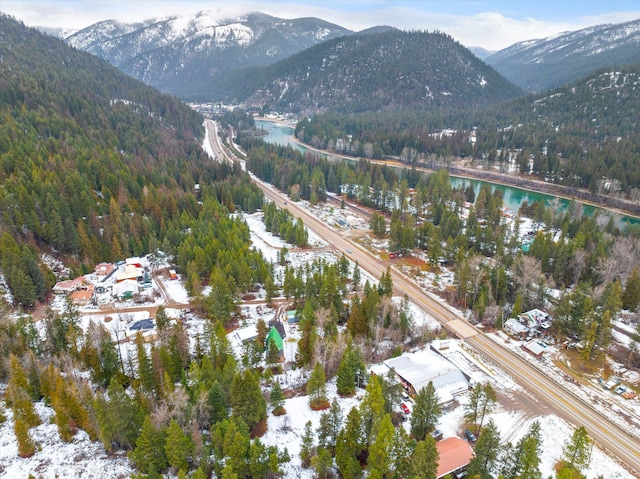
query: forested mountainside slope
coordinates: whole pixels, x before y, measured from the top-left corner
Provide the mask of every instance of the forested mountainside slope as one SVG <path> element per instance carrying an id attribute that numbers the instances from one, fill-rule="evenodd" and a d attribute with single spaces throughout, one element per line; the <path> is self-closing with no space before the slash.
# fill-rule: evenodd
<path id="1" fill-rule="evenodd" d="M 39 260 L 43 250 L 62 258 L 79 274 L 99 261 L 115 261 L 130 255 L 146 254 L 161 246 L 166 249 L 176 248 L 180 242 L 185 219 L 194 217 L 201 210 L 193 191 L 195 183 L 210 184 L 231 174 L 228 168 L 211 162 L 200 146 L 203 134 L 202 117 L 177 100 L 139 82 L 94 56 L 71 48 L 62 41 L 42 34 L 6 16 L 0 16 L 0 268 L 16 304 L 27 308 L 44 299 L 55 279 L 52 272 Z M 244 196 L 251 203 L 254 194 L 249 187 Z"/>
<path id="2" fill-rule="evenodd" d="M 221 74 L 240 68 L 267 65 L 278 61 L 322 41 L 353 33 L 344 28 L 316 18 L 282 19 L 259 13 L 252 13 L 242 17 L 230 19 L 220 19 L 212 12 L 203 11 L 196 14 L 149 20 L 139 23 L 122 23 L 112 20 L 96 23 L 68 37 L 66 41 L 72 46 L 100 56 L 126 73 L 146 83 L 189 100 L 208 100 L 211 89 Z"/>
<path id="3" fill-rule="evenodd" d="M 353 35 L 324 42 L 268 67 L 239 71 L 228 75 L 217 86 L 217 95 L 223 100 L 243 102 L 246 106 L 290 111 L 308 114 L 332 111 L 349 112 L 395 110 L 410 108 L 444 108 L 463 105 L 468 106 L 493 103 L 520 95 L 522 91 L 476 57 L 468 50 L 445 34 L 424 32 L 406 32 L 393 29 L 369 34 Z"/>
<path id="4" fill-rule="evenodd" d="M 374 157 L 397 156 L 412 162 L 434 155 L 441 158 L 472 157 L 493 164 L 502 163 L 501 172 L 512 168 L 506 163 L 515 161 L 519 170 L 556 183 L 586 188 L 594 192 L 638 194 L 640 186 L 640 123 L 640 65 L 601 70 L 572 84 L 541 94 L 527 96 L 473 110 L 463 109 L 445 114 L 416 111 L 369 113 L 354 115 L 332 114 L 317 116 L 298 124 L 296 133 L 299 138 L 320 148 L 329 148 L 343 153 Z"/>

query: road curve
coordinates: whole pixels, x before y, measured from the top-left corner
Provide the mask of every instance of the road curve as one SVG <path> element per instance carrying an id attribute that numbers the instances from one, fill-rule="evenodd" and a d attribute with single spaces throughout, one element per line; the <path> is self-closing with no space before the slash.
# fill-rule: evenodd
<path id="1" fill-rule="evenodd" d="M 402 295 L 406 294 L 410 300 L 439 322 L 450 333 L 464 340 L 500 368 L 509 374 L 531 394 L 537 397 L 559 416 L 566 419 L 578 427 L 584 426 L 593 440 L 601 447 L 621 462 L 636 476 L 640 478 L 640 440 L 626 432 L 607 417 L 606 412 L 578 397 L 547 376 L 523 359 L 485 336 L 482 332 L 465 321 L 459 313 L 432 295 L 423 291 L 415 282 L 400 272 L 391 270 L 395 293 Z M 378 258 L 362 247 L 328 226 L 310 213 L 296 204 L 290 203 L 283 193 L 252 175 L 252 179 L 263 190 L 265 197 L 276 203 L 280 208 L 287 208 L 293 215 L 302 219 L 305 225 L 353 261 L 358 261 L 360 267 L 375 277 L 380 277 L 386 269 Z M 217 134 L 217 127 L 213 121 L 207 120 L 206 123 L 212 148 L 219 159 L 225 158 L 229 161 L 239 161 L 226 152 Z"/>

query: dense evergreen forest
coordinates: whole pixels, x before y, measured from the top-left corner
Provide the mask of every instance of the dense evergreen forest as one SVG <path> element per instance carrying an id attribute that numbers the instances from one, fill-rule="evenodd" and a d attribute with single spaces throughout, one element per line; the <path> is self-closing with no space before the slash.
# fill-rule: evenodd
<path id="1" fill-rule="evenodd" d="M 640 79 L 640 67 L 635 65 L 601 70 L 580 81 L 542 94 L 532 95 L 480 108 L 455 110 L 362 113 L 357 115 L 331 114 L 321 115 L 299 122 L 296 131 L 297 137 L 313 146 L 366 158 L 396 157 L 410 164 L 431 163 L 447 164 L 457 157 L 472 158 L 488 167 L 498 165 L 501 172 L 507 171 L 510 163 L 515 164 L 517 171 L 556 183 L 589 189 L 593 192 L 626 195 L 637 201 L 640 196 L 640 173 L 638 152 L 640 97 L 638 86 Z"/>
<path id="2" fill-rule="evenodd" d="M 87 272 L 98 262 L 119 260 L 131 255 L 141 255 L 161 249 L 177 256 L 179 265 L 186 271 L 190 261 L 203 280 L 208 280 L 213 264 L 232 262 L 235 284 L 242 283 L 238 269 L 243 263 L 228 258 L 238 248 L 228 244 L 212 246 L 211 238 L 232 222 L 213 224 L 203 219 L 225 215 L 237 208 L 252 212 L 262 204 L 262 195 L 246 176 L 226 165 L 212 162 L 197 143 L 203 135 L 202 118 L 183 104 L 128 77 L 91 55 L 71 49 L 62 42 L 38 33 L 3 15 L 0 19 L 0 184 L 0 210 L 3 216 L 0 231 L 0 267 L 16 302 L 27 309 L 44 300 L 55 280 L 51 272 L 39 259 L 41 251 L 49 251 L 65 258 L 77 273 Z M 212 249 L 204 262 L 193 243 Z M 248 234 L 245 226 L 235 225 L 246 230 L 236 238 L 246 249 Z M 262 268 L 255 269 L 251 254 L 243 254 L 255 276 Z M 202 236 L 184 234 L 187 228 L 202 231 Z M 194 188 L 197 183 L 202 187 L 199 194 Z"/>

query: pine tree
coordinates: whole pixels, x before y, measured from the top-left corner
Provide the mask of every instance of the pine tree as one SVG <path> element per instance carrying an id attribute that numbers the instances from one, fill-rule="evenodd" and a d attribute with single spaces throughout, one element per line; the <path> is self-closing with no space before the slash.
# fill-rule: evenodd
<path id="1" fill-rule="evenodd" d="M 333 459 L 330 452 L 327 449 L 319 448 L 316 455 L 311 459 L 311 465 L 316 472 L 316 477 L 320 479 L 329 479 L 331 476 L 331 471 L 333 464 Z"/>
<path id="2" fill-rule="evenodd" d="M 352 367 L 349 348 L 344 353 L 338 368 L 336 381 L 338 394 L 342 397 L 352 395 L 356 390 L 356 378 Z"/>
<path id="3" fill-rule="evenodd" d="M 106 396 L 100 396 L 96 399 L 95 407 L 100 433 L 100 437 L 106 450 L 110 452 L 115 448 L 124 448 L 129 449 L 133 447 L 144 418 L 141 411 L 139 403 L 128 395 L 116 379 L 112 379 L 108 388 Z"/>
<path id="4" fill-rule="evenodd" d="M 585 428 L 581 427 L 575 430 L 571 438 L 565 445 L 563 449 L 564 459 L 567 464 L 572 468 L 580 472 L 589 465 L 591 457 L 592 443 Z"/>
<path id="5" fill-rule="evenodd" d="M 336 462 L 341 474 L 344 479 L 356 479 L 363 475 L 358 458 L 362 452 L 364 448 L 362 437 L 362 422 L 360 413 L 358 409 L 353 407 L 348 414 L 344 428 L 339 433 L 336 443 Z"/>
<path id="6" fill-rule="evenodd" d="M 250 443 L 248 433 L 240 428 L 237 429 L 229 428 L 225 437 L 225 444 L 224 451 L 226 458 L 225 462 L 230 465 L 235 473 L 240 477 L 246 477 L 248 474 L 248 458 Z"/>
<path id="7" fill-rule="evenodd" d="M 356 261 L 354 265 L 352 276 L 353 290 L 353 291 L 357 291 L 359 288 L 361 280 L 361 274 L 360 267 L 358 261 Z"/>
<path id="8" fill-rule="evenodd" d="M 40 424 L 40 419 L 35 410 L 30 393 L 30 387 L 25 370 L 20 363 L 17 357 L 12 354 L 10 356 L 10 376 L 8 386 L 6 392 L 6 400 L 8 405 L 12 407 L 15 418 L 21 420 L 24 425 L 28 428 L 34 427 Z"/>
<path id="9" fill-rule="evenodd" d="M 139 331 L 136 337 L 136 343 L 138 370 L 138 376 L 141 390 L 150 395 L 154 395 L 157 390 L 157 387 L 151 362 L 146 352 L 144 340 L 141 333 Z"/>
<path id="10" fill-rule="evenodd" d="M 497 400 L 495 391 L 489 383 L 477 383 L 471 390 L 469 397 L 469 401 L 465 406 L 465 421 L 470 424 L 476 427 L 476 434 L 479 434 L 485 417 L 493 411 Z"/>
<path id="11" fill-rule="evenodd" d="M 622 295 L 622 307 L 630 311 L 634 311 L 640 303 L 640 271 L 638 268 L 634 268 L 626 283 L 624 291 Z"/>
<path id="12" fill-rule="evenodd" d="M 437 451 L 435 439 L 428 435 L 425 440 L 417 443 L 412 458 L 413 478 L 418 479 L 434 479 L 436 476 L 439 456 Z"/>
<path id="13" fill-rule="evenodd" d="M 497 468 L 499 458 L 500 442 L 500 434 L 494 422 L 491 418 L 482 431 L 478 439 L 474 450 L 475 456 L 471 461 L 467 472 L 469 477 L 473 477 L 477 475 L 480 479 L 491 479 L 494 477 L 492 473 Z"/>
<path id="14" fill-rule="evenodd" d="M 419 441 L 423 440 L 430 432 L 434 430 L 441 414 L 441 408 L 438 401 L 438 396 L 431 380 L 428 385 L 420 390 L 416 396 L 413 411 L 411 418 L 411 433 L 414 438 Z"/>
<path id="15" fill-rule="evenodd" d="M 211 418 L 213 425 L 227 418 L 228 416 L 228 406 L 225 393 L 218 381 L 215 381 L 208 391 L 208 402 L 211 412 Z"/>
<path id="16" fill-rule="evenodd" d="M 324 448 L 330 451 L 333 455 L 335 448 L 338 434 L 339 434 L 342 424 L 342 412 L 338 402 L 334 399 L 329 410 L 321 415 L 320 419 L 320 423 L 317 431 L 318 435 L 318 447 Z"/>
<path id="17" fill-rule="evenodd" d="M 413 454 L 416 442 L 410 439 L 404 427 L 397 427 L 394 433 L 391 455 L 390 475 L 388 475 L 388 479 L 402 479 L 411 477 L 412 467 L 412 462 Z"/>
<path id="18" fill-rule="evenodd" d="M 369 473 L 369 477 L 377 477 L 384 478 L 390 469 L 391 463 L 391 455 L 393 443 L 394 429 L 391 418 L 388 414 L 384 414 L 381 420 L 376 437 L 369 449 L 368 467 Z"/>
<path id="19" fill-rule="evenodd" d="M 347 322 L 347 327 L 349 331 L 354 338 L 360 336 L 366 336 L 369 331 L 369 327 L 366 316 L 358 296 L 357 296 L 352 300 L 351 310 Z"/>
<path id="20" fill-rule="evenodd" d="M 232 467 L 230 466 L 232 465 L 227 464 L 222 470 L 221 475 L 221 479 L 239 479 L 239 476 L 234 472 Z"/>
<path id="21" fill-rule="evenodd" d="M 385 401 L 381 380 L 379 376 L 372 376 L 367 386 L 365 395 L 360 406 L 360 410 L 362 421 L 363 443 L 368 446 L 374 439 L 377 433 L 378 426 L 381 419 L 385 413 Z"/>
<path id="22" fill-rule="evenodd" d="M 143 423 L 142 428 L 136 442 L 136 446 L 134 450 L 129 453 L 130 459 L 135 463 L 137 468 L 144 473 L 151 475 L 153 470 L 156 475 L 163 472 L 168 466 L 167 458 L 165 449 L 166 441 L 166 431 L 156 429 L 148 415 L 147 415 Z"/>
<path id="23" fill-rule="evenodd" d="M 275 417 L 286 413 L 284 406 L 284 401 L 285 397 L 281 387 L 277 379 L 273 384 L 271 389 L 270 398 L 272 407 L 272 411 Z"/>
<path id="24" fill-rule="evenodd" d="M 296 361 L 299 367 L 308 367 L 313 362 L 316 337 L 316 331 L 312 321 L 307 316 L 300 321 L 301 337 L 298 343 L 298 349 L 296 353 Z"/>
<path id="25" fill-rule="evenodd" d="M 311 421 L 307 421 L 305 425 L 304 432 L 301 441 L 300 456 L 301 462 L 303 467 L 308 468 L 311 463 L 311 459 L 314 455 L 315 450 L 314 445 L 314 434 L 312 425 Z"/>
<path id="26" fill-rule="evenodd" d="M 165 452 L 168 464 L 175 470 L 187 470 L 192 458 L 194 447 L 193 443 L 190 437 L 184 433 L 178 423 L 173 418 L 167 429 L 166 435 Z"/>
<path id="27" fill-rule="evenodd" d="M 386 271 L 382 275 L 379 282 L 378 287 L 380 297 L 391 297 L 393 293 L 393 283 L 390 271 L 390 267 L 387 267 Z"/>
<path id="28" fill-rule="evenodd" d="M 230 396 L 231 404 L 233 411 L 233 415 L 244 420 L 250 429 L 254 428 L 259 422 L 266 418 L 266 402 L 262 394 L 259 376 L 254 372 L 250 370 L 246 370 L 236 374 L 232 382 Z"/>
<path id="29" fill-rule="evenodd" d="M 528 432 L 519 442 L 517 447 L 521 465 L 519 479 L 541 479 L 542 475 L 539 468 L 540 464 L 541 444 L 540 426 L 538 421 L 534 421 L 530 427 Z"/>
<path id="30" fill-rule="evenodd" d="M 307 384 L 307 394 L 309 397 L 309 404 L 312 409 L 321 409 L 326 405 L 328 401 L 326 397 L 326 378 L 323 367 L 320 363 L 316 363 Z"/>

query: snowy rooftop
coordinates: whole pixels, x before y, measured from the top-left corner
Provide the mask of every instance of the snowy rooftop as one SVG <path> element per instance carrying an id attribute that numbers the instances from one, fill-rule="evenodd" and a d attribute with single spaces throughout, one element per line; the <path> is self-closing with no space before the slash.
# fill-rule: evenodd
<path id="1" fill-rule="evenodd" d="M 427 386 L 430 381 L 433 383 L 441 403 L 452 401 L 454 395 L 467 390 L 469 382 L 462 371 L 449 361 L 430 349 L 426 348 L 415 353 L 406 353 L 401 356 L 384 361 L 385 365 L 389 368 L 393 368 L 397 374 L 412 385 L 416 392 Z"/>

